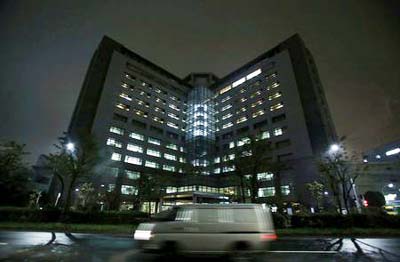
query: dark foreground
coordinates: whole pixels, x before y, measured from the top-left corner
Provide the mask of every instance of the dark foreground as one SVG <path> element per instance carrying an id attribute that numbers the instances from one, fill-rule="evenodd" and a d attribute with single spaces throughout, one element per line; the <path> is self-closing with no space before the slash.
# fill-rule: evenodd
<path id="1" fill-rule="evenodd" d="M 137 243 L 131 237 L 94 234 L 71 234 L 44 232 L 24 232 L 2 231 L 0 235 L 0 260 L 5 261 L 116 261 L 150 261 L 159 259 L 154 255 L 142 254 L 137 247 Z M 308 238 L 297 238 L 283 237 L 273 243 L 265 257 L 258 259 L 262 261 L 365 261 L 400 261 L 400 238 L 359 238 L 355 239 L 345 238 L 341 239 L 335 238 L 318 237 Z M 190 258 L 189 261 L 201 261 L 206 259 L 198 258 Z"/>

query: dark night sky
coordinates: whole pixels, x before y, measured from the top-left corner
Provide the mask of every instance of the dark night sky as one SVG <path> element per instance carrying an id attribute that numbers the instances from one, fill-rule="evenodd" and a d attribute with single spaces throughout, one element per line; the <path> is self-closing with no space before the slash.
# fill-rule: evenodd
<path id="1" fill-rule="evenodd" d="M 28 150 L 32 153 L 28 160 L 33 162 L 40 153 L 49 153 L 57 137 L 67 128 L 90 58 L 103 35 L 108 35 L 132 50 L 181 77 L 193 71 L 211 71 L 219 76 L 223 76 L 297 32 L 301 35 L 315 58 L 337 130 L 340 135 L 346 135 L 353 149 L 361 150 L 400 138 L 400 9 L 396 1 L 349 1 L 210 1 L 111 1 L 11 1 L 2 0 L 0 4 L 0 61 L 2 65 L 0 72 L 0 139 L 15 139 L 28 145 Z"/>

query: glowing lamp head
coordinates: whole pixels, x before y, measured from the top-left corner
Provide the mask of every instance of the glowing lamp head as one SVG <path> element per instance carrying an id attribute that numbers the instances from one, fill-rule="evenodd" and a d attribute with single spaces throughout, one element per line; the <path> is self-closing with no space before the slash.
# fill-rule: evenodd
<path id="1" fill-rule="evenodd" d="M 329 147 L 331 148 L 329 149 L 331 153 L 333 153 L 337 152 L 340 148 L 338 144 L 333 144 Z"/>
<path id="2" fill-rule="evenodd" d="M 66 144 L 66 149 L 71 152 L 74 152 L 75 151 L 75 147 L 74 143 L 69 142 L 69 143 Z"/>

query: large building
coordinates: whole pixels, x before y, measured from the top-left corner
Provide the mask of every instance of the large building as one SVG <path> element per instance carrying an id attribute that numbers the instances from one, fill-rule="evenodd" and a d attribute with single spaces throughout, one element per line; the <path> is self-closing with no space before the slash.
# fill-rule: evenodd
<path id="1" fill-rule="evenodd" d="M 247 142 L 250 136 L 256 135 L 271 142 L 275 149 L 273 155 L 274 160 L 285 162 L 290 167 L 281 174 L 282 193 L 287 201 L 307 203 L 309 197 L 304 185 L 316 179 L 318 171 L 314 159 L 325 152 L 331 143 L 336 142 L 336 134 L 313 57 L 297 34 L 224 77 L 220 78 L 211 73 L 192 73 L 181 79 L 126 48 L 108 37 L 104 37 L 91 60 L 68 131 L 69 140 L 77 141 L 86 133 L 95 137 L 109 163 L 104 175 L 94 181 L 96 187 L 121 192 L 121 201 L 129 206 L 131 200 L 138 190 L 136 181 L 142 174 L 159 174 L 176 179 L 165 190 L 164 204 L 183 203 L 205 198 L 223 201 L 235 199 L 238 191 L 228 178 L 236 171 L 232 161 L 235 157 L 234 151 Z M 274 173 L 259 173 L 260 185 L 258 196 L 261 202 L 275 194 L 273 183 Z M 192 166 L 200 175 L 194 178 L 184 179 Z"/>
<path id="2" fill-rule="evenodd" d="M 396 140 L 371 149 L 363 153 L 363 163 L 358 165 L 364 165 L 363 171 L 357 178 L 356 183 L 359 194 L 364 194 L 368 191 L 375 191 L 380 192 L 384 195 L 387 204 L 395 204 L 400 207 L 400 140 Z"/>

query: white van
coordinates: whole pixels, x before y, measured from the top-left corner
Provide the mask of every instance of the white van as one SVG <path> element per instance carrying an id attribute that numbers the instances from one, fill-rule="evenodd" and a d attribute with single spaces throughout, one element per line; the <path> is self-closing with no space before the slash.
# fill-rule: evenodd
<path id="1" fill-rule="evenodd" d="M 139 225 L 134 235 L 135 240 L 139 240 L 143 249 L 149 251 L 159 251 L 169 253 L 215 254 L 232 253 L 236 255 L 242 255 L 257 252 L 262 252 L 267 249 L 269 242 L 277 238 L 274 230 L 272 218 L 269 209 L 264 208 L 260 205 L 252 204 L 197 204 L 193 205 L 188 205 L 176 206 L 170 210 L 159 213 L 156 217 L 156 223 L 144 223 Z"/>

